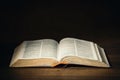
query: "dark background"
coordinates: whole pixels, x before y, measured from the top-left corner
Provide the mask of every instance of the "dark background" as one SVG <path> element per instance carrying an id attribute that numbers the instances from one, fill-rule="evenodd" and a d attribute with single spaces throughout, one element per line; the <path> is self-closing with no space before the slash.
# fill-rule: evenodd
<path id="1" fill-rule="evenodd" d="M 64 0 L 56 1 L 58 0 L 52 1 L 53 0 L 48 1 L 44 0 L 43 2 L 34 0 L 33 1 L 17 0 L 4 0 L 0 1 L 0 63 L 1 67 L 8 67 L 11 56 L 13 53 L 14 48 L 23 41 L 26 40 L 32 40 L 37 39 L 50 38 L 54 39 L 58 41 L 63 38 L 66 37 L 73 37 L 92 41 L 97 42 L 99 45 L 106 40 L 106 38 L 108 42 L 110 38 L 115 39 L 115 41 L 120 39 L 119 25 L 120 19 L 120 10 L 119 1 L 115 0 L 88 0 L 81 0 L 75 1 L 77 0 L 68 1 Z M 98 41 L 102 39 L 101 43 Z"/>
<path id="2" fill-rule="evenodd" d="M 67 0 L 59 0 L 61 1 L 55 0 L 48 0 L 50 1 L 44 0 L 45 1 L 38 0 L 40 1 L 32 0 L 27 1 L 25 0 L 0 0 L 0 70 L 1 74 L 0 76 L 0 80 L 45 80 L 43 79 L 53 80 L 53 78 L 57 80 L 75 79 L 88 80 L 111 80 L 115 79 L 116 80 L 120 80 L 120 28 L 119 30 L 120 24 L 120 1 L 118 0 L 71 0 L 73 1 Z M 99 45 L 104 48 L 109 61 L 111 65 L 111 68 L 103 69 L 105 68 L 100 68 L 80 66 L 78 67 L 73 66 L 73 68 L 70 67 L 66 68 L 9 68 L 9 64 L 15 47 L 19 45 L 22 41 L 27 40 L 33 40 L 47 38 L 56 39 L 54 40 L 60 41 L 60 40 L 65 37 L 73 37 L 81 39 L 89 40 L 95 42 Z"/>

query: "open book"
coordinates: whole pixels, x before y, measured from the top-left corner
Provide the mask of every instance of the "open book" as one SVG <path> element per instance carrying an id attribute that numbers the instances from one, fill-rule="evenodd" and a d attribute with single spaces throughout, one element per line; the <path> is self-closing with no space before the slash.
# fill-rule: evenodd
<path id="1" fill-rule="evenodd" d="M 18 46 L 14 51 L 14 52 L 10 65 L 10 67 L 40 67 L 38 66 L 47 67 L 53 67 L 60 64 L 69 64 L 84 65 L 88 66 L 103 67 L 110 67 L 109 63 L 105 54 L 104 49 L 98 46 L 97 44 L 90 41 L 83 40 L 74 38 L 63 38 L 59 43 L 56 41 L 52 39 L 45 39 L 29 41 L 25 41 Z"/>

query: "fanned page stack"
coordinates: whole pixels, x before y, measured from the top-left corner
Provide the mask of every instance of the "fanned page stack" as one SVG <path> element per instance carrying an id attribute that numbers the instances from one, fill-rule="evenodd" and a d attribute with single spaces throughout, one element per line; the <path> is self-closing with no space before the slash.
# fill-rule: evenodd
<path id="1" fill-rule="evenodd" d="M 52 67 L 56 66 L 60 64 L 69 64 L 84 65 L 88 66 L 103 67 L 110 67 L 109 63 L 105 54 L 104 49 L 97 45 L 97 44 L 90 41 L 83 40 L 74 38 L 63 38 L 59 43 L 56 41 L 52 39 L 45 39 L 29 41 L 25 41 L 20 44 L 14 51 L 14 52 L 10 65 L 10 67 Z"/>

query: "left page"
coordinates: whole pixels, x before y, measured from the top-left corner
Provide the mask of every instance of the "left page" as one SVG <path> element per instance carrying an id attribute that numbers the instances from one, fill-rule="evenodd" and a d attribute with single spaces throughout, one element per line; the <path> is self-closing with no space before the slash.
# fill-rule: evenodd
<path id="1" fill-rule="evenodd" d="M 21 58 L 24 59 L 28 59 L 43 58 L 52 58 L 56 59 L 57 55 L 57 47 L 58 43 L 54 40 L 50 39 L 44 39 L 40 40 L 28 41 L 26 41 L 26 45 L 23 57 Z"/>
<path id="2" fill-rule="evenodd" d="M 14 52 L 10 65 L 10 67 L 23 67 L 38 66 L 55 66 L 57 63 L 57 59 L 56 61 L 57 55 L 57 48 L 58 44 L 55 40 L 49 39 L 42 39 L 42 40 L 26 41 L 25 41 L 18 46 L 14 51 Z"/>

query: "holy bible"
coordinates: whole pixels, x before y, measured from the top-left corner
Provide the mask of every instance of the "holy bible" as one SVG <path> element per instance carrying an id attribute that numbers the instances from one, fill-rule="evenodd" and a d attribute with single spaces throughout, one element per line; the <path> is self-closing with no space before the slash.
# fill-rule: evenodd
<path id="1" fill-rule="evenodd" d="M 43 39 L 39 40 L 23 41 L 19 46 L 15 48 L 14 53 L 9 66 L 12 67 L 54 67 L 60 64 L 67 64 L 84 65 L 88 66 L 103 67 L 110 67 L 109 63 L 103 48 L 99 46 L 95 43 L 90 41 L 84 40 L 73 38 L 63 38 L 59 43 L 56 41 L 52 39 Z"/>

